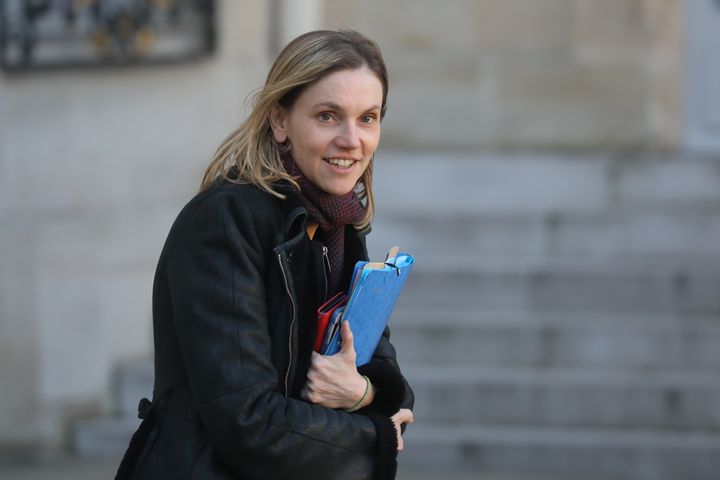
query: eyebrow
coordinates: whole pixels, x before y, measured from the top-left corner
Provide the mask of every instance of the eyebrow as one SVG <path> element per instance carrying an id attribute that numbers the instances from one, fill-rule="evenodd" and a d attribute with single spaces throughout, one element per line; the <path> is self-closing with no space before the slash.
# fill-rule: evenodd
<path id="1" fill-rule="evenodd" d="M 320 102 L 313 107 L 316 108 L 326 108 L 332 110 L 340 111 L 344 109 L 339 105 L 333 102 Z M 381 107 L 377 105 L 374 105 L 369 108 L 365 111 L 380 110 L 381 110 Z"/>

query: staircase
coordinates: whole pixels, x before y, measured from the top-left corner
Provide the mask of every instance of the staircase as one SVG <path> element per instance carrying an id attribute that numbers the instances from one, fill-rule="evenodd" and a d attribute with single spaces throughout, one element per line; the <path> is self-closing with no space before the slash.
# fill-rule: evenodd
<path id="1" fill-rule="evenodd" d="M 70 444 L 72 452 L 83 458 L 112 460 L 119 464 L 133 434 L 138 427 L 140 422 L 138 418 L 138 403 L 141 397 L 152 398 L 153 378 L 153 364 L 150 358 L 128 360 L 117 367 L 110 381 L 111 386 L 112 410 L 107 415 L 96 418 L 75 421 L 72 425 L 70 431 Z"/>
<path id="2" fill-rule="evenodd" d="M 461 157 L 402 154 L 377 165 L 375 179 L 379 207 L 371 242 L 374 257 L 395 242 L 415 254 L 417 263 L 393 319 L 393 337 L 403 368 L 416 393 L 415 423 L 407 430 L 403 469 L 453 469 L 555 478 L 643 480 L 716 479 L 720 463 L 720 162 L 707 159 L 657 158 L 548 158 L 517 155 Z"/>
<path id="3" fill-rule="evenodd" d="M 577 157 L 482 153 L 470 155 L 379 153 L 374 182 L 379 210 L 369 239 L 372 258 L 379 258 L 394 243 L 415 254 L 417 262 L 392 320 L 393 339 L 404 370 L 416 393 L 415 422 L 407 431 L 400 472 L 420 472 L 432 479 L 433 472 L 463 471 L 512 478 L 627 480 L 715 480 L 720 469 L 720 161 L 715 159 L 639 157 L 617 158 L 600 154 Z M 114 380 L 117 415 L 75 425 L 75 449 L 86 455 L 120 455 L 134 429 L 137 399 L 151 391 L 152 371 L 149 362 L 123 365 Z"/>

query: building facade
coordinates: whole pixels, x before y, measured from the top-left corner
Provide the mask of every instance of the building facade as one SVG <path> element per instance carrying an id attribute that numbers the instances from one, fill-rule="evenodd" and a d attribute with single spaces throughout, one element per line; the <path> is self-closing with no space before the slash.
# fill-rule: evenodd
<path id="1" fill-rule="evenodd" d="M 0 407 L 0 452 L 65 449 L 68 429 L 75 421 L 116 409 L 109 380 L 118 363 L 151 356 L 152 340 L 150 302 L 152 275 L 165 236 L 176 213 L 197 188 L 202 172 L 219 142 L 242 120 L 248 93 L 261 84 L 273 57 L 286 41 L 301 32 L 316 28 L 355 28 L 377 40 L 386 56 L 391 80 L 388 115 L 383 126 L 383 151 L 460 153 L 472 159 L 475 151 L 502 159 L 502 152 L 541 152 L 543 156 L 578 154 L 578 164 L 590 152 L 616 152 L 629 158 L 636 152 L 700 152 L 701 158 L 716 157 L 720 143 L 720 5 L 710 0 L 450 0 L 446 1 L 382 0 L 224 0 L 216 2 L 217 45 L 213 56 L 168 66 L 7 73 L 0 75 L 0 381 L 4 387 Z M 676 162 L 691 162 L 681 153 Z"/>

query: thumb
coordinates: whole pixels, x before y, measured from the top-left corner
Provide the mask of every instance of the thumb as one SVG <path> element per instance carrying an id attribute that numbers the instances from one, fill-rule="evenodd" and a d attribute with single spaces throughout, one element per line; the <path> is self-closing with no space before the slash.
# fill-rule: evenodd
<path id="1" fill-rule="evenodd" d="M 354 346 L 354 341 L 353 334 L 349 325 L 349 321 L 346 320 L 341 323 L 341 339 L 342 341 L 341 346 L 340 353 L 355 353 Z"/>

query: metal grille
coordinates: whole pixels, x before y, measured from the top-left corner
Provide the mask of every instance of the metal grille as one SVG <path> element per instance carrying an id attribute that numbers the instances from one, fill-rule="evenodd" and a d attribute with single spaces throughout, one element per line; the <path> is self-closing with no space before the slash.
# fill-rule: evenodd
<path id="1" fill-rule="evenodd" d="M 113 66 L 118 65 L 168 63 L 183 61 L 210 54 L 215 48 L 214 0 L 0 0 L 0 65 L 5 71 Z"/>

